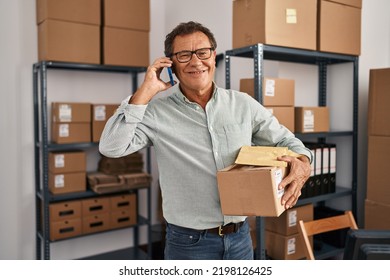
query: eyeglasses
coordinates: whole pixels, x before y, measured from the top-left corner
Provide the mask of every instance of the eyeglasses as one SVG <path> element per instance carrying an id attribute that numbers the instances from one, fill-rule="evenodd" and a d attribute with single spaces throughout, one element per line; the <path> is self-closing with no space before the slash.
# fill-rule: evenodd
<path id="1" fill-rule="evenodd" d="M 193 53 L 194 54 L 201 60 L 205 60 L 210 58 L 213 50 L 215 49 L 211 47 L 212 48 L 203 48 L 192 51 L 182 51 L 172 54 L 175 55 L 178 61 L 178 62 L 183 63 L 189 62 L 192 58 Z"/>

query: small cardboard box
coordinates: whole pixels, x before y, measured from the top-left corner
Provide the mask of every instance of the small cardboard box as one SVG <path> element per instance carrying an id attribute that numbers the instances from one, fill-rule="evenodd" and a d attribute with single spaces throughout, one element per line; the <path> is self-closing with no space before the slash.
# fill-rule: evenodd
<path id="1" fill-rule="evenodd" d="M 263 80 L 262 101 L 262 105 L 267 106 L 294 106 L 295 102 L 295 80 L 276 78 L 264 78 Z M 240 79 L 240 91 L 245 92 L 255 98 L 254 87 L 254 81 L 253 77 L 248 79 Z"/>
<path id="2" fill-rule="evenodd" d="M 110 199 L 107 197 L 101 197 L 97 198 L 93 198 L 87 199 L 82 200 L 81 206 L 82 208 L 82 212 L 83 216 L 87 216 L 92 215 L 106 213 L 110 211 Z"/>
<path id="3" fill-rule="evenodd" d="M 103 64 L 108 65 L 128 66 L 139 67 L 145 67 L 149 66 L 149 32 L 119 28 L 103 27 Z"/>
<path id="4" fill-rule="evenodd" d="M 284 212 L 284 207 L 281 203 L 281 198 L 284 192 L 277 189 L 279 184 L 286 174 L 286 167 L 264 167 L 240 165 L 234 165 L 217 172 L 218 187 L 220 196 L 222 211 L 223 215 L 261 216 L 278 216 Z"/>
<path id="5" fill-rule="evenodd" d="M 52 222 L 50 224 L 50 240 L 53 241 L 78 236 L 82 234 L 82 223 L 81 218 L 74 218 L 76 219 L 71 219 Z"/>
<path id="6" fill-rule="evenodd" d="M 299 233 L 294 234 L 286 236 L 266 230 L 265 233 L 265 241 L 266 245 L 267 255 L 273 259 L 278 260 L 294 260 L 305 259 L 305 251 L 303 239 Z"/>
<path id="7" fill-rule="evenodd" d="M 123 210 L 112 212 L 110 214 L 110 226 L 112 229 L 125 227 L 135 225 L 137 222 L 137 213 L 136 209 L 127 210 Z"/>
<path id="8" fill-rule="evenodd" d="M 295 130 L 295 112 L 294 107 L 285 107 L 279 106 L 271 107 L 267 106 L 266 108 L 278 119 L 279 123 L 283 125 L 292 132 L 296 131 Z"/>
<path id="9" fill-rule="evenodd" d="M 130 194 L 118 195 L 110 197 L 110 206 L 111 212 L 113 212 L 125 210 L 132 210 L 137 209 L 137 204 L 136 195 L 137 194 L 134 193 Z"/>
<path id="10" fill-rule="evenodd" d="M 38 25 L 38 61 L 60 61 L 80 63 L 100 64 L 100 26 L 96 25 L 68 22 L 48 19 Z"/>
<path id="11" fill-rule="evenodd" d="M 57 221 L 81 218 L 82 214 L 81 207 L 81 201 L 79 200 L 75 200 L 73 201 L 69 201 L 57 203 L 53 203 L 49 205 L 50 221 L 54 222 Z"/>
<path id="12" fill-rule="evenodd" d="M 104 26 L 111 27 L 116 27 L 136 30 L 145 31 L 150 31 L 150 0 L 104 0 Z"/>
<path id="13" fill-rule="evenodd" d="M 85 216 L 82 219 L 82 232 L 83 234 L 87 234 L 104 231 L 110 229 L 110 213 L 108 212 L 106 213 L 99 214 L 95 215 Z"/>
<path id="14" fill-rule="evenodd" d="M 53 123 L 52 128 L 52 137 L 51 142 L 59 144 L 73 143 L 90 142 L 91 140 L 91 127 L 90 123 Z"/>
<path id="15" fill-rule="evenodd" d="M 233 0 L 233 48 L 237 48 L 251 45 L 259 43 L 281 46 L 314 50 L 316 50 L 317 1 L 308 0 Z"/>
<path id="16" fill-rule="evenodd" d="M 86 191 L 86 172 L 80 172 L 60 174 L 54 174 L 49 172 L 49 189 L 52 194 L 60 194 L 76 192 L 81 192 Z"/>
<path id="17" fill-rule="evenodd" d="M 81 172 L 86 172 L 86 154 L 84 151 L 70 152 L 49 152 L 49 171 L 54 174 L 64 173 Z"/>
<path id="18" fill-rule="evenodd" d="M 379 202 L 381 203 L 390 204 L 390 192 L 389 181 L 386 175 L 389 170 L 390 144 L 390 137 L 382 136 L 368 136 L 368 147 L 367 170 L 367 193 L 366 198 L 370 200 Z"/>
<path id="19" fill-rule="evenodd" d="M 319 3 L 319 8 L 318 45 L 318 50 L 320 51 L 356 55 L 360 55 L 361 51 L 361 8 L 353 7 L 338 3 L 334 3 L 337 1 L 329 1 L 321 0 Z"/>
<path id="20" fill-rule="evenodd" d="M 365 202 L 365 216 L 364 227 L 365 229 L 386 230 L 390 230 L 390 203 L 383 203 L 366 199 Z"/>
<path id="21" fill-rule="evenodd" d="M 119 105 L 120 104 L 93 104 L 92 107 L 92 141 L 95 142 L 99 142 L 102 133 L 104 128 L 107 121 L 115 112 Z"/>
<path id="22" fill-rule="evenodd" d="M 37 25 L 47 19 L 51 19 L 90 24 L 97 25 L 101 25 L 101 5 L 100 0 L 36 0 L 37 20 Z"/>
<path id="23" fill-rule="evenodd" d="M 91 103 L 77 103 L 53 102 L 51 107 L 52 115 L 52 122 L 59 123 L 91 123 Z"/>
<path id="24" fill-rule="evenodd" d="M 278 217 L 265 217 L 265 229 L 269 231 L 284 235 L 290 235 L 298 233 L 298 226 L 299 220 L 308 221 L 313 220 L 313 204 L 309 204 L 301 206 L 296 206 L 292 208 L 288 209 L 282 214 Z"/>
<path id="25" fill-rule="evenodd" d="M 328 107 L 295 107 L 295 132 L 301 133 L 322 132 L 329 132 L 329 111 Z"/>
<path id="26" fill-rule="evenodd" d="M 386 136 L 390 136 L 390 112 L 389 108 L 390 102 L 390 68 L 385 68 L 381 69 L 370 69 L 369 76 L 369 88 L 368 111 L 368 135 Z"/>

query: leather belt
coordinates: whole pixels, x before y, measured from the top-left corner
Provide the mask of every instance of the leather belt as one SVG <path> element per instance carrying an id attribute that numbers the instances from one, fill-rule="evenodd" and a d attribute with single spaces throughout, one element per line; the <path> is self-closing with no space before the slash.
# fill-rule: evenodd
<path id="1" fill-rule="evenodd" d="M 207 232 L 217 234 L 222 237 L 223 236 L 227 234 L 236 233 L 244 224 L 244 222 L 240 222 L 238 223 L 231 223 L 221 226 L 215 228 L 207 229 Z"/>

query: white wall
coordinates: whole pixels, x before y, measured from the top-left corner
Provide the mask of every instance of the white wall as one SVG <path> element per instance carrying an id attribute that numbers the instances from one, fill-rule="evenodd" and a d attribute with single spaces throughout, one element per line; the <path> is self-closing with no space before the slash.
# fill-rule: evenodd
<path id="1" fill-rule="evenodd" d="M 35 259 L 35 208 L 34 185 L 32 74 L 32 65 L 37 59 L 37 46 L 35 16 L 35 0 L 0 0 L 0 90 L 2 102 L 0 104 L 0 145 L 1 149 L 0 168 L 1 187 L 0 204 L 0 259 Z M 366 118 L 367 114 L 368 79 L 369 68 L 390 67 L 390 19 L 387 14 L 390 9 L 390 2 L 386 0 L 364 0 L 362 18 L 362 54 L 360 58 L 359 83 L 359 189 L 362 193 L 359 197 L 359 222 L 362 223 L 363 203 L 365 193 L 367 140 Z M 179 22 L 191 20 L 202 22 L 212 30 L 218 41 L 218 53 L 231 49 L 232 33 L 232 5 L 230 0 L 151 0 L 151 49 L 150 54 L 151 62 L 156 58 L 163 55 L 163 42 L 166 34 Z M 49 87 L 58 99 L 83 101 L 93 97 L 95 102 L 116 102 L 129 93 L 131 82 L 126 75 L 81 73 L 57 71 L 50 73 Z M 58 259 L 77 258 L 131 245 L 131 230 L 126 229 L 52 244 L 52 257 Z M 289 75 L 296 77 L 298 84 L 298 89 L 304 92 L 316 89 L 316 74 L 309 68 L 281 63 L 272 63 L 268 69 L 270 75 L 278 74 L 282 76 Z M 251 62 L 244 63 L 235 74 L 232 88 L 238 88 L 238 77 L 248 77 L 253 76 Z M 224 86 L 224 63 L 217 69 L 216 80 L 220 86 Z M 153 188 L 155 192 L 153 196 L 153 213 L 156 209 L 157 199 L 155 177 Z M 347 82 L 339 89 L 348 92 L 349 83 Z M 338 71 L 347 77 L 349 69 Z M 73 98 L 83 92 L 83 97 Z M 156 175 L 157 166 L 153 166 Z"/>

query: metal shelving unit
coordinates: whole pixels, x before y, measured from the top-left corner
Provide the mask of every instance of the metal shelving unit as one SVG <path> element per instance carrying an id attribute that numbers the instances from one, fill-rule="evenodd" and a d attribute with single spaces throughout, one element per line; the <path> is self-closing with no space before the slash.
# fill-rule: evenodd
<path id="1" fill-rule="evenodd" d="M 50 230 L 49 203 L 75 199 L 95 197 L 100 196 L 90 190 L 79 193 L 72 193 L 60 195 L 53 195 L 49 192 L 48 161 L 48 155 L 49 151 L 97 149 L 99 143 L 86 143 L 56 144 L 49 142 L 48 131 L 49 119 L 47 101 L 48 92 L 47 87 L 47 72 L 52 69 L 76 71 L 90 71 L 101 72 L 124 73 L 132 76 L 132 81 L 133 91 L 137 90 L 137 74 L 147 71 L 145 67 L 132 67 L 112 66 L 92 64 L 83 64 L 62 62 L 43 61 L 33 64 L 33 94 L 34 110 L 35 172 L 35 189 L 36 211 L 36 259 L 50 259 Z M 134 240 L 134 247 L 129 249 L 124 249 L 119 255 L 118 251 L 104 253 L 104 254 L 92 257 L 93 259 L 110 258 L 116 258 L 120 255 L 129 259 L 146 259 L 150 258 L 152 254 L 151 233 L 151 193 L 150 188 L 142 188 L 130 191 L 133 192 L 146 191 L 147 212 L 146 217 L 139 215 L 137 224 L 133 226 Z M 139 244 L 139 231 L 141 226 L 147 226 L 148 238 L 147 253 L 138 248 Z M 146 154 L 147 168 L 148 173 L 151 173 L 151 166 L 150 153 L 148 149 Z M 137 194 L 137 205 L 139 205 L 139 197 Z"/>
<path id="2" fill-rule="evenodd" d="M 240 48 L 226 51 L 225 56 L 226 88 L 230 88 L 231 74 L 231 63 L 230 58 L 235 57 L 252 58 L 254 61 L 254 80 L 255 98 L 262 104 L 262 84 L 264 69 L 264 60 L 273 60 L 275 61 L 317 65 L 319 74 L 318 97 L 318 106 L 326 106 L 327 102 L 327 75 L 328 65 L 344 63 L 352 63 L 353 71 L 353 98 L 352 102 L 353 108 L 353 127 L 351 131 L 343 131 L 324 133 L 295 134 L 296 136 L 304 140 L 311 139 L 316 139 L 320 142 L 325 142 L 326 138 L 331 137 L 351 137 L 352 147 L 352 156 L 351 160 L 352 176 L 352 183 L 351 188 L 335 187 L 337 192 L 298 200 L 297 206 L 302 204 L 322 202 L 340 197 L 351 196 L 353 214 L 357 217 L 357 150 L 358 128 L 358 66 L 359 58 L 354 56 L 291 48 L 259 44 Z M 264 231 L 265 226 L 263 217 L 256 217 L 257 245 L 255 253 L 257 259 L 266 259 Z M 324 252 L 319 252 L 317 258 L 327 258 L 338 254 L 339 250 L 330 247 Z"/>

